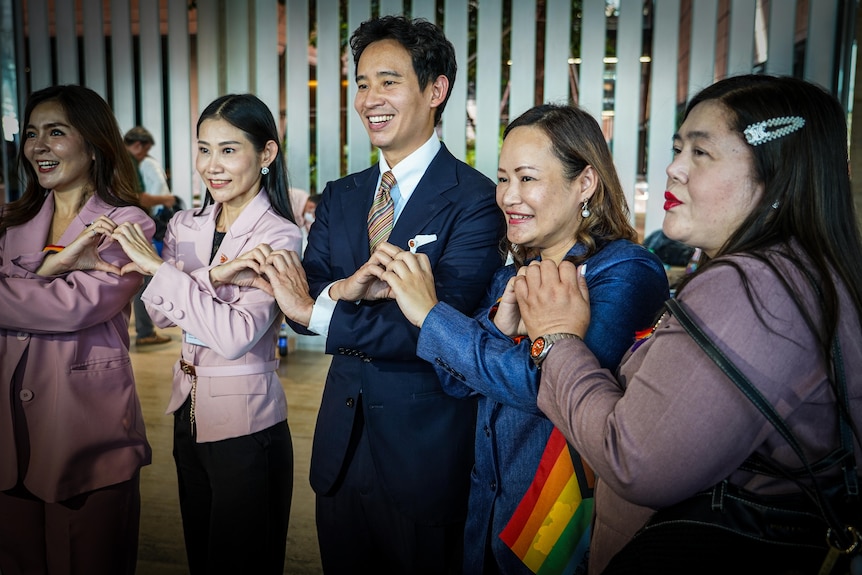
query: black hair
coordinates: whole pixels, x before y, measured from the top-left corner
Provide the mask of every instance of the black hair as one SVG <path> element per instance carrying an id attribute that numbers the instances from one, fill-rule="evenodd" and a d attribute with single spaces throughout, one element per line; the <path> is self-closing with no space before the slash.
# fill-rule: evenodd
<path id="1" fill-rule="evenodd" d="M 455 82 L 457 67 L 454 47 L 438 26 L 422 18 L 410 19 L 403 16 L 389 15 L 364 21 L 351 35 L 350 44 L 355 65 L 358 69 L 359 59 L 366 48 L 372 43 L 386 39 L 394 39 L 410 53 L 414 71 L 417 77 L 420 89 L 423 91 L 441 75 L 447 76 L 449 83 L 449 89 L 443 101 L 435 110 L 435 125 L 439 123 Z"/>
<path id="2" fill-rule="evenodd" d="M 197 123 L 196 132 L 199 137 L 201 125 L 204 121 L 222 119 L 243 132 L 254 147 L 257 152 L 262 152 L 268 141 L 273 141 L 279 148 L 267 174 L 261 174 L 261 184 L 265 189 L 273 208 L 278 214 L 296 224 L 289 198 L 289 183 L 286 163 L 282 149 L 273 115 L 268 106 L 254 94 L 229 94 L 217 98 L 204 109 Z M 199 212 L 214 201 L 208 189 Z"/>

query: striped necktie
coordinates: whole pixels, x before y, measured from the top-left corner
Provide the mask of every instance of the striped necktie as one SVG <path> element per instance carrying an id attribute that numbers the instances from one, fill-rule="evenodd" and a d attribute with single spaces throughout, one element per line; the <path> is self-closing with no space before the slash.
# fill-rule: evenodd
<path id="1" fill-rule="evenodd" d="M 368 218 L 368 226 L 370 251 L 373 253 L 378 244 L 386 240 L 392 230 L 394 219 L 394 204 L 390 192 L 391 188 L 396 184 L 395 178 L 391 171 L 387 171 L 382 175 L 380 186 L 374 198 Z"/>

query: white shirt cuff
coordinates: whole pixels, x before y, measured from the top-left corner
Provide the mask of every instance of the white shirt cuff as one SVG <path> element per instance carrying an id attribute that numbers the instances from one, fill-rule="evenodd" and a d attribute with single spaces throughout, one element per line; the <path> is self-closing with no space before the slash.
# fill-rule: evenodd
<path id="1" fill-rule="evenodd" d="M 322 336 L 327 336 L 330 324 L 337 302 L 329 297 L 329 291 L 332 285 L 337 282 L 332 282 L 322 291 L 316 300 L 313 307 L 308 329 Z"/>

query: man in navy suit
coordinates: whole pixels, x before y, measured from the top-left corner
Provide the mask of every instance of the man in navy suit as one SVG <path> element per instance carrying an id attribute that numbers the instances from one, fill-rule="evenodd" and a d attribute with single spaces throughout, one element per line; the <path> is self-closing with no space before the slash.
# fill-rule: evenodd
<path id="1" fill-rule="evenodd" d="M 318 207 L 302 263 L 308 281 L 306 290 L 296 254 L 292 254 L 291 281 L 271 280 L 276 297 L 294 327 L 327 336 L 326 351 L 333 356 L 322 399 L 313 444 L 310 480 L 317 497 L 317 527 L 324 572 L 331 574 L 460 574 L 475 425 L 475 402 L 445 395 L 431 365 L 415 355 L 419 330 L 409 323 L 393 299 L 384 299 L 389 289 L 367 271 L 372 266 L 384 266 L 391 259 L 381 250 L 370 251 L 368 219 L 383 173 L 393 172 L 394 223 L 387 243 L 427 254 L 433 267 L 438 298 L 471 315 L 496 269 L 503 263 L 498 247 L 504 223 L 495 202 L 495 185 L 490 179 L 454 157 L 438 139 L 435 132 L 456 75 L 455 51 L 440 29 L 427 21 L 388 16 L 364 22 L 351 36 L 358 90 L 354 105 L 380 155 L 378 165 L 327 184 Z"/>

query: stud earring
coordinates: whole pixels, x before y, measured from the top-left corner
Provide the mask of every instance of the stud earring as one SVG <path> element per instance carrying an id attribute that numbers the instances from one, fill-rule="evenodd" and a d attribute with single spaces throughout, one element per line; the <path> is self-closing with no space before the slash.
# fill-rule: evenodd
<path id="1" fill-rule="evenodd" d="M 588 199 L 585 199 L 582 206 L 582 210 L 581 214 L 583 218 L 587 218 L 591 216 L 591 212 L 588 208 Z"/>
<path id="2" fill-rule="evenodd" d="M 264 176 L 268 174 L 270 170 L 269 169 L 267 166 L 263 166 L 260 171 L 261 175 L 265 175 Z"/>
<path id="3" fill-rule="evenodd" d="M 781 201 L 777 200 L 771 205 L 772 209 L 778 209 L 780 202 Z"/>

